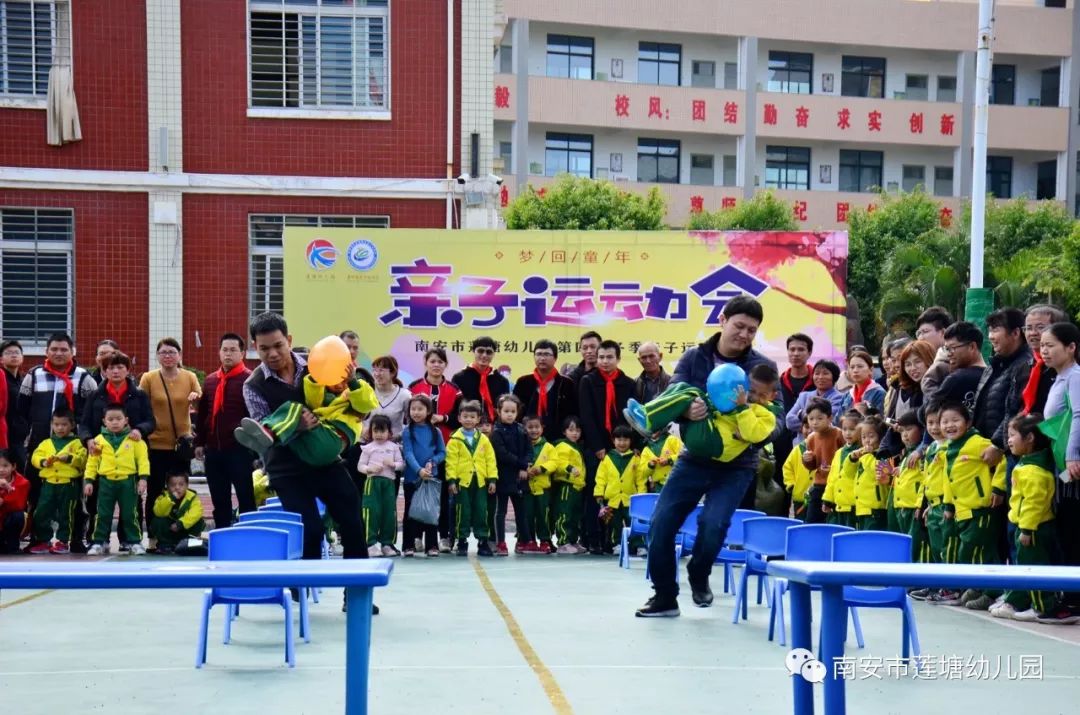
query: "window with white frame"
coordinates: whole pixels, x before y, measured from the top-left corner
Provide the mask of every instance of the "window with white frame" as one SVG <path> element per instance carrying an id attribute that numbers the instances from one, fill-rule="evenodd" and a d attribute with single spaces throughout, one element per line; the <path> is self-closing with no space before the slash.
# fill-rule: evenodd
<path id="1" fill-rule="evenodd" d="M 48 76 L 53 63 L 69 55 L 70 40 L 69 7 L 67 0 L 0 0 L 0 96 L 11 97 L 45 99 L 48 91 Z"/>
<path id="2" fill-rule="evenodd" d="M 291 226 L 310 227 L 379 228 L 389 228 L 390 220 L 388 216 L 335 216 L 263 214 L 250 214 L 249 219 L 250 272 L 249 277 L 249 313 L 252 317 L 266 311 L 284 313 L 283 260 L 283 236 L 285 227 Z"/>
<path id="3" fill-rule="evenodd" d="M 55 332 L 72 332 L 74 213 L 69 209 L 0 208 L 0 334 L 6 339 L 17 339 L 30 346 L 44 346 L 47 336 Z"/>
<path id="4" fill-rule="evenodd" d="M 389 110 L 389 0 L 249 0 L 250 106 L 256 108 L 384 112 Z"/>

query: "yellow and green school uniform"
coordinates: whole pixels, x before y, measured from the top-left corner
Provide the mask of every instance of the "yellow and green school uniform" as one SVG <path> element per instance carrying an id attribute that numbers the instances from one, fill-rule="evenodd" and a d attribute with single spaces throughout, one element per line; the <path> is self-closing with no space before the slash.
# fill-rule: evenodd
<path id="1" fill-rule="evenodd" d="M 539 469 L 539 473 L 529 478 L 528 483 L 529 490 L 525 497 L 528 517 L 531 521 L 534 533 L 541 543 L 551 543 L 550 510 L 551 477 L 558 471 L 559 466 L 556 447 L 542 437 L 532 443 L 532 467 Z"/>
<path id="2" fill-rule="evenodd" d="M 452 434 L 446 448 L 445 472 L 449 484 L 457 484 L 459 489 L 456 499 L 456 531 L 458 540 L 468 539 L 470 529 L 480 542 L 489 538 L 487 523 L 487 484 L 498 480 L 497 468 L 494 450 L 488 437 L 476 429 L 470 435 L 462 427 Z"/>
<path id="3" fill-rule="evenodd" d="M 148 479 L 150 472 L 147 444 L 145 440 L 134 441 L 129 438 L 129 428 L 118 434 L 114 434 L 103 428 L 101 433 L 94 438 L 99 452 L 88 457 L 86 467 L 85 480 L 96 483 L 98 492 L 96 525 L 92 539 L 93 544 L 105 544 L 111 531 L 113 512 L 118 503 L 124 533 L 119 535 L 122 543 L 131 544 L 141 543 L 142 536 L 136 506 L 138 500 L 137 481 Z"/>
<path id="4" fill-rule="evenodd" d="M 638 464 L 640 475 L 648 488 L 651 482 L 650 492 L 660 492 L 667 479 L 682 448 L 682 443 L 678 437 L 668 434 L 664 434 L 658 439 L 649 441 L 642 450 Z M 649 463 L 655 461 L 656 465 L 650 468 Z"/>
<path id="5" fill-rule="evenodd" d="M 277 441 L 286 446 L 302 461 L 313 466 L 323 466 L 335 462 L 343 450 L 357 442 L 362 431 L 363 416 L 378 407 L 378 401 L 372 387 L 365 382 L 354 378 L 340 394 L 334 393 L 308 375 L 303 378 L 304 403 L 288 401 L 261 421 L 273 433 Z M 308 430 L 300 430 L 301 418 L 305 406 L 319 418 L 318 427 Z"/>
<path id="6" fill-rule="evenodd" d="M 33 514 L 33 538 L 35 543 L 49 543 L 53 536 L 52 521 L 59 523 L 55 538 L 62 542 L 68 542 L 75 509 L 79 499 L 80 481 L 87 461 L 87 452 L 80 440 L 73 436 L 63 438 L 51 437 L 45 440 L 36 448 L 31 456 L 31 464 L 39 470 L 39 475 L 42 482 L 40 496 Z M 70 463 L 56 461 L 50 466 L 45 466 L 48 459 L 62 456 L 70 456 Z"/>
<path id="7" fill-rule="evenodd" d="M 557 469 L 552 478 L 556 492 L 556 518 L 553 526 L 560 545 L 577 543 L 579 535 L 579 527 L 582 517 L 583 502 L 581 493 L 585 485 L 585 467 L 582 449 L 579 444 L 571 442 L 566 439 L 561 439 L 555 445 Z"/>
<path id="8" fill-rule="evenodd" d="M 847 473 L 842 467 L 850 462 L 849 456 L 859 447 L 854 444 L 843 446 L 836 454 L 830 467 L 822 500 L 823 504 L 828 504 L 833 508 L 828 516 L 827 523 L 852 527 L 856 527 L 854 469 Z"/>
<path id="9" fill-rule="evenodd" d="M 731 462 L 752 445 L 765 441 L 770 437 L 776 425 L 776 415 L 767 407 L 754 403 L 736 407 L 732 412 L 724 414 L 714 413 L 706 420 L 691 423 L 683 428 L 685 445 L 691 455 L 710 458 L 722 462 Z M 695 438 L 698 430 L 708 425 L 708 438 Z"/>
<path id="10" fill-rule="evenodd" d="M 979 564 L 996 562 L 996 541 L 991 526 L 990 504 L 992 491 L 991 467 L 980 456 L 993 443 L 971 428 L 964 435 L 948 442 L 944 450 L 945 465 L 944 500 L 946 512 L 953 514 L 954 533 L 947 542 L 947 555 L 951 554 L 950 563 L 966 563 Z"/>
<path id="11" fill-rule="evenodd" d="M 609 449 L 597 470 L 594 497 L 602 499 L 605 506 L 610 507 L 615 513 L 608 524 L 610 543 L 619 543 L 622 528 L 629 524 L 629 509 L 630 497 L 636 494 L 645 493 L 645 480 L 639 473 L 637 456 L 633 451 L 621 452 Z"/>
<path id="12" fill-rule="evenodd" d="M 909 447 L 896 458 L 897 472 L 893 479 L 891 494 L 899 533 L 906 533 L 912 538 L 912 561 L 919 563 L 931 563 L 930 546 L 925 525 L 915 516 L 923 504 L 923 488 L 925 480 L 924 467 L 924 460 L 920 460 L 914 467 L 907 467 L 907 460 L 915 448 Z"/>
<path id="13" fill-rule="evenodd" d="M 200 538 L 205 528 L 205 524 L 201 502 L 195 491 L 188 489 L 181 498 L 177 499 L 166 489 L 154 501 L 152 510 L 153 516 L 149 526 L 152 537 L 157 540 L 158 545 L 175 546 L 187 538 Z M 174 524 L 178 527 L 175 531 L 171 528 Z"/>
<path id="14" fill-rule="evenodd" d="M 854 484 L 855 513 L 858 530 L 885 530 L 887 526 L 887 508 L 888 486 L 880 484 L 877 479 L 877 470 L 878 460 L 872 452 L 864 455 L 856 461 L 852 461 L 850 455 L 843 463 L 842 472 L 850 472 L 850 476 L 844 473 L 842 478 L 852 480 Z"/>
<path id="15" fill-rule="evenodd" d="M 1054 458 L 1050 450 L 1043 450 L 1022 457 L 1012 471 L 1012 491 L 1009 502 L 1009 521 L 1017 526 L 1016 534 L 1017 563 L 1021 565 L 1046 565 L 1052 563 L 1052 552 L 1057 540 L 1054 517 L 1053 505 L 1056 483 Z M 1004 598 L 1018 611 L 1034 608 L 1039 614 L 1052 613 L 1062 605 L 1058 594 L 1044 591 L 1007 591 Z M 1019 537 L 1025 534 L 1031 538 L 1030 546 L 1023 546 Z"/>
<path id="16" fill-rule="evenodd" d="M 945 519 L 944 489 L 946 464 L 945 457 L 945 449 L 946 441 L 934 441 L 927 448 L 922 459 L 922 469 L 924 477 L 922 493 L 926 518 L 925 522 L 930 550 L 931 563 L 953 563 L 948 559 L 952 556 L 947 548 L 954 529 L 953 520 Z"/>
<path id="17" fill-rule="evenodd" d="M 805 521 L 807 513 L 807 493 L 813 482 L 813 473 L 801 462 L 806 450 L 806 444 L 803 440 L 789 454 L 782 467 L 783 480 L 784 486 L 791 497 L 795 518 Z"/>

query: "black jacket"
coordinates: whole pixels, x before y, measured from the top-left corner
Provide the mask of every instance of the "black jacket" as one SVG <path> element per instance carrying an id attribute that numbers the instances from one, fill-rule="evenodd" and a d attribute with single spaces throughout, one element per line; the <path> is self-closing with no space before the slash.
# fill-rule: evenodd
<path id="1" fill-rule="evenodd" d="M 130 375 L 127 379 L 128 384 L 124 404 L 130 428 L 139 430 L 145 440 L 156 428 L 156 422 L 150 403 L 149 395 L 138 387 L 134 379 Z M 87 401 L 79 427 L 78 435 L 83 441 L 93 438 L 101 432 L 105 408 L 112 402 L 107 391 L 106 384 L 102 384 Z"/>
<path id="2" fill-rule="evenodd" d="M 994 355 L 982 375 L 976 392 L 975 413 L 975 426 L 981 434 L 990 439 L 996 447 L 1004 451 L 1006 447 L 1008 421 L 1022 410 L 1022 394 L 1030 374 L 1031 350 L 1024 342 L 1021 347 L 1011 355 L 1005 357 Z"/>
<path id="3" fill-rule="evenodd" d="M 556 372 L 554 382 L 548 392 L 547 399 L 547 410 L 543 418 L 545 439 L 553 443 L 562 437 L 562 423 L 568 416 L 577 415 L 578 405 L 577 394 L 572 380 Z M 525 406 L 521 417 L 538 414 L 538 382 L 532 373 L 519 377 L 514 386 L 513 394 L 519 398 Z"/>
<path id="4" fill-rule="evenodd" d="M 497 494 L 519 494 L 526 483 L 519 480 L 519 471 L 528 469 L 531 461 L 532 449 L 524 427 L 518 423 L 509 425 L 497 422 L 493 427 L 489 438 L 495 453 L 498 473 Z"/>
<path id="5" fill-rule="evenodd" d="M 582 377 L 579 387 L 579 407 L 586 453 L 613 449 L 613 443 L 610 434 L 606 428 L 605 412 L 606 388 L 604 380 L 599 370 L 593 370 Z M 623 372 L 615 381 L 615 410 L 611 420 L 612 428 L 620 424 L 627 425 L 623 411 L 634 392 L 635 381 Z"/>
<path id="6" fill-rule="evenodd" d="M 29 423 L 19 411 L 19 393 L 23 377 L 14 375 L 3 368 L 6 383 L 7 399 L 6 419 L 8 432 L 8 444 L 13 447 L 23 445 L 29 433 Z"/>
<path id="7" fill-rule="evenodd" d="M 452 381 L 462 393 L 462 400 L 473 400 L 482 401 L 480 391 L 480 373 L 470 366 L 453 375 Z M 492 402 L 491 409 L 494 410 L 499 398 L 503 395 L 511 392 L 509 381 L 497 371 L 493 369 L 486 375 Z M 488 406 L 484 406 L 486 411 Z"/>

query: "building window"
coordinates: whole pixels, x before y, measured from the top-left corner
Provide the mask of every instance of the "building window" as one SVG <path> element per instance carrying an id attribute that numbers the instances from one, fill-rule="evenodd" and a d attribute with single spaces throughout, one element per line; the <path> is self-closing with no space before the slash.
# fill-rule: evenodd
<path id="1" fill-rule="evenodd" d="M 592 174 L 593 154 L 593 135 L 580 134 L 550 133 L 546 134 L 545 153 L 545 176 L 554 176 L 561 173 L 569 173 L 580 177 L 591 178 Z"/>
<path id="2" fill-rule="evenodd" d="M 841 95 L 846 96 L 880 98 L 884 98 L 886 60 L 882 58 L 851 56 L 844 55 L 842 59 L 842 72 Z"/>
<path id="3" fill-rule="evenodd" d="M 497 158 L 502 161 L 502 166 L 501 170 L 504 172 L 512 172 L 513 170 L 512 153 L 512 142 L 508 141 L 498 141 L 498 150 Z"/>
<path id="4" fill-rule="evenodd" d="M 839 190 L 845 192 L 868 192 L 882 187 L 883 153 L 875 151 L 845 150 L 840 150 Z"/>
<path id="5" fill-rule="evenodd" d="M 957 85 L 955 76 L 939 76 L 937 78 L 937 88 L 936 101 L 941 102 L 956 102 L 956 89 Z"/>
<path id="6" fill-rule="evenodd" d="M 734 155 L 724 155 L 722 158 L 722 185 L 728 187 L 737 186 L 737 157 Z"/>
<path id="7" fill-rule="evenodd" d="M 925 190 L 925 166 L 905 165 L 902 168 L 902 190 L 905 192 L 913 192 L 918 189 Z"/>
<path id="8" fill-rule="evenodd" d="M 1061 74 L 1060 67 L 1053 67 L 1051 68 L 1042 70 L 1041 74 L 1040 95 L 1039 106 L 1050 106 L 1055 107 L 1060 105 L 1060 84 Z"/>
<path id="9" fill-rule="evenodd" d="M 283 255 L 283 238 L 284 228 L 292 226 L 307 227 L 390 228 L 390 216 L 347 216 L 275 215 L 251 214 L 249 218 L 249 247 L 250 263 L 249 286 L 249 315 L 253 317 L 263 312 L 270 311 L 284 314 Z"/>
<path id="10" fill-rule="evenodd" d="M 679 174 L 681 143 L 677 140 L 639 138 L 638 143 L 638 181 L 652 183 L 679 183 Z"/>
<path id="11" fill-rule="evenodd" d="M 674 44 L 647 42 L 640 42 L 638 60 L 638 83 L 674 86 L 680 86 L 681 68 L 681 45 Z"/>
<path id="12" fill-rule="evenodd" d="M 734 62 L 724 62 L 724 89 L 733 90 L 738 90 L 738 64 Z"/>
<path id="13" fill-rule="evenodd" d="M 1048 160 L 1050 161 L 1038 162 L 1037 169 L 1036 200 L 1051 200 L 1056 199 L 1057 187 L 1057 160 Z"/>
<path id="14" fill-rule="evenodd" d="M 810 149 L 804 147 L 766 146 L 766 188 L 780 189 L 809 190 L 810 160 Z"/>
<path id="15" fill-rule="evenodd" d="M 594 38 L 549 34 L 547 38 L 547 45 L 546 74 L 550 77 L 555 77 L 579 79 L 593 79 L 594 73 Z"/>
<path id="16" fill-rule="evenodd" d="M 695 154 L 691 154 L 690 159 L 690 183 L 696 185 L 715 185 L 714 157 L 711 155 Z"/>
<path id="17" fill-rule="evenodd" d="M 0 0 L 0 96 L 45 98 L 48 90 L 48 76 L 54 60 L 67 55 L 70 44 L 70 21 L 67 0 Z"/>
<path id="18" fill-rule="evenodd" d="M 991 104 L 1006 105 L 1015 105 L 1015 79 L 1016 69 L 1015 65 L 1003 65 L 993 64 L 992 69 L 992 74 L 989 100 Z"/>
<path id="19" fill-rule="evenodd" d="M 928 86 L 928 75 L 914 75 L 908 74 L 906 80 L 904 98 L 910 100 L 926 101 L 929 97 Z"/>
<path id="20" fill-rule="evenodd" d="M 18 339 L 27 345 L 44 346 L 47 336 L 55 332 L 72 332 L 73 299 L 73 268 L 74 212 L 69 209 L 46 209 L 2 208 L 0 212 L 0 325 L 0 333 L 6 339 Z"/>
<path id="21" fill-rule="evenodd" d="M 712 61 L 707 61 L 693 60 L 692 64 L 691 87 L 716 88 L 716 63 Z"/>
<path id="22" fill-rule="evenodd" d="M 513 51 L 512 46 L 506 45 L 500 45 L 498 49 L 496 63 L 496 72 L 507 74 L 513 73 Z"/>
<path id="23" fill-rule="evenodd" d="M 1012 179 L 1013 161 L 1012 157 L 988 156 L 986 166 L 986 184 L 987 191 L 997 198 L 1007 199 L 1012 197 Z"/>
<path id="24" fill-rule="evenodd" d="M 941 197 L 953 196 L 953 167 L 945 167 L 939 166 L 934 168 L 934 195 Z"/>
<path id="25" fill-rule="evenodd" d="M 389 65 L 388 0 L 357 0 L 347 4 L 333 0 L 252 0 L 250 4 L 250 103 L 251 107 L 321 110 L 385 111 L 389 109 Z"/>
<path id="26" fill-rule="evenodd" d="M 768 86 L 768 91 L 801 94 L 812 94 L 813 54 L 782 51 L 770 51 L 768 62 L 769 75 Z"/>

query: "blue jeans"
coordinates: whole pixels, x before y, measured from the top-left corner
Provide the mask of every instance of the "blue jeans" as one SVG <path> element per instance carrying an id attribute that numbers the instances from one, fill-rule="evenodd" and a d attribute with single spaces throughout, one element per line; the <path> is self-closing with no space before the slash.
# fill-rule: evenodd
<path id="1" fill-rule="evenodd" d="M 678 596 L 679 588 L 675 578 L 675 536 L 682 524 L 704 495 L 705 503 L 698 520 L 698 532 L 687 570 L 690 584 L 706 584 L 732 518 L 756 472 L 753 466 L 736 466 L 701 460 L 683 454 L 677 461 L 661 493 L 653 515 L 649 533 L 648 565 L 656 596 L 664 598 Z"/>

